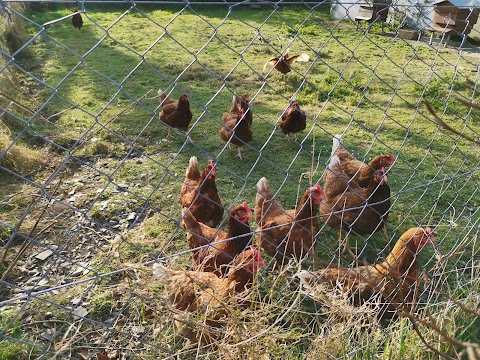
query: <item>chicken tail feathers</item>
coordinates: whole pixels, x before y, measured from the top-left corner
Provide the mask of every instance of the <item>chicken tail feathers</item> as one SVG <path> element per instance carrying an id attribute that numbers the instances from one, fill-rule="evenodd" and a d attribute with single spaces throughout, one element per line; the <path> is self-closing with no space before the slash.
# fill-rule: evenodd
<path id="1" fill-rule="evenodd" d="M 335 166 L 340 164 L 340 158 L 336 155 L 332 155 L 329 163 L 328 168 L 331 169 Z"/>
<path id="2" fill-rule="evenodd" d="M 273 194 L 268 182 L 268 180 L 264 177 L 262 177 L 257 183 L 257 185 L 258 193 L 264 197 L 271 199 L 273 198 Z"/>
<path id="3" fill-rule="evenodd" d="M 298 272 L 293 276 L 300 279 L 300 283 L 302 286 L 303 287 L 309 287 L 315 282 L 316 276 L 310 272 L 305 270 L 302 270 Z"/>
<path id="4" fill-rule="evenodd" d="M 189 164 L 186 170 L 185 177 L 187 179 L 195 180 L 199 179 L 201 175 L 198 166 L 198 160 L 196 156 L 192 156 L 189 161 Z"/>
<path id="5" fill-rule="evenodd" d="M 183 218 L 184 223 L 187 230 L 191 230 L 197 227 L 198 225 L 198 221 L 190 211 L 186 211 Z"/>
<path id="6" fill-rule="evenodd" d="M 308 62 L 309 60 L 309 55 L 305 53 L 301 53 L 301 55 L 300 53 L 296 59 L 296 61 L 301 62 Z"/>
<path id="7" fill-rule="evenodd" d="M 272 60 L 270 60 L 266 62 L 263 68 L 262 72 L 265 74 L 267 72 L 267 68 L 269 64 L 272 64 Z M 276 63 L 276 60 L 273 64 L 273 67 Z"/>
<path id="8" fill-rule="evenodd" d="M 158 92 L 160 103 L 160 105 L 162 105 L 164 101 L 168 98 L 168 96 L 167 92 L 162 91 L 164 90 L 159 89 Z"/>
<path id="9" fill-rule="evenodd" d="M 236 95 L 234 94 L 232 99 L 232 103 L 231 107 L 230 112 L 240 113 L 241 111 L 241 103 Z"/>
<path id="10" fill-rule="evenodd" d="M 333 142 L 331 155 L 335 155 L 335 154 L 340 147 L 342 146 L 341 141 L 341 135 L 337 134 L 333 137 Z"/>
<path id="11" fill-rule="evenodd" d="M 164 280 L 167 280 L 170 276 L 171 271 L 163 264 L 159 263 L 154 263 L 153 266 L 153 275 L 158 277 Z"/>

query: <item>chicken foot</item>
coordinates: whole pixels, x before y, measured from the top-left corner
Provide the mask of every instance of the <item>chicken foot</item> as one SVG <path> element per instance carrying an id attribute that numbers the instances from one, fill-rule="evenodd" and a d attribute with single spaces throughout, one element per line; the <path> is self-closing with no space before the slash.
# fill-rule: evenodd
<path id="1" fill-rule="evenodd" d="M 243 160 L 242 155 L 242 149 L 239 145 L 238 149 L 238 153 L 237 154 L 240 159 Z"/>
<path id="2" fill-rule="evenodd" d="M 339 242 L 340 246 L 343 242 L 343 247 L 342 254 L 346 252 L 350 255 L 353 260 L 356 260 L 357 258 L 356 254 L 352 251 L 352 248 L 350 245 L 350 233 L 347 233 L 344 239 L 342 239 L 341 234 L 341 229 L 339 232 Z M 353 249 L 356 251 L 357 249 L 356 245 Z"/>

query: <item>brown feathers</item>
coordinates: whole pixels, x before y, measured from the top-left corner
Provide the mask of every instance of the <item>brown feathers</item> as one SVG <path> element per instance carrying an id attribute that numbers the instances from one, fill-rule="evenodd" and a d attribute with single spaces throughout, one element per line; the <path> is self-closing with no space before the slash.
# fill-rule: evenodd
<path id="1" fill-rule="evenodd" d="M 75 28 L 79 29 L 81 28 L 83 24 L 83 20 L 81 15 L 79 12 L 79 8 L 77 7 L 76 6 L 73 12 L 74 13 L 72 16 L 72 24 Z"/>

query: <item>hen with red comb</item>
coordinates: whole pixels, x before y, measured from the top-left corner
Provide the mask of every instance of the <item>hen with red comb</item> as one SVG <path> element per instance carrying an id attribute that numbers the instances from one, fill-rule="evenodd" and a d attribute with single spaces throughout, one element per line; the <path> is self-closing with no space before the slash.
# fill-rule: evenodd
<path id="1" fill-rule="evenodd" d="M 186 170 L 185 179 L 180 192 L 180 201 L 182 208 L 182 214 L 189 210 L 198 221 L 211 227 L 216 227 L 221 222 L 224 213 L 224 209 L 220 200 L 215 182 L 217 170 L 215 164 L 211 160 L 201 174 L 199 170 L 197 157 L 193 156 L 189 159 L 189 164 Z"/>
<path id="2" fill-rule="evenodd" d="M 333 139 L 332 154 L 338 156 L 340 160 L 340 165 L 344 173 L 357 182 L 360 187 L 367 187 L 375 171 L 390 167 L 394 162 L 395 160 L 392 154 L 375 156 L 368 164 L 356 159 L 343 145 L 341 141 L 341 135 L 335 135 Z"/>
<path id="3" fill-rule="evenodd" d="M 400 309 L 409 313 L 417 302 L 420 291 L 417 284 L 419 273 L 418 255 L 421 249 L 427 244 L 435 244 L 435 239 L 430 228 L 411 228 L 402 234 L 391 252 L 382 263 L 361 266 L 354 268 L 330 268 L 313 272 L 301 271 L 296 274 L 305 288 L 309 289 L 308 293 L 314 293 L 313 289 L 318 284 L 323 284 L 327 286 L 326 292 L 337 292 L 346 294 L 353 306 L 368 304 L 377 309 L 380 318 L 390 318 L 396 315 Z"/>
<path id="4" fill-rule="evenodd" d="M 166 310 L 174 309 L 172 313 L 178 332 L 192 343 L 198 342 L 202 345 L 211 344 L 225 336 L 222 332 L 222 327 L 226 324 L 225 319 L 229 317 L 231 311 L 237 312 L 239 307 L 244 308 L 249 305 L 249 296 L 255 277 L 259 270 L 265 267 L 261 254 L 254 246 L 240 253 L 228 268 L 226 278 L 220 278 L 211 272 L 197 271 L 173 270 L 157 262 L 153 267 L 154 281 L 158 281 L 164 287 L 170 307 Z"/>
<path id="5" fill-rule="evenodd" d="M 228 228 L 227 232 L 205 225 L 197 221 L 195 217 L 188 210 L 185 214 L 183 219 L 185 227 L 188 231 L 187 238 L 190 249 L 193 251 L 192 256 L 193 265 L 196 269 L 209 272 L 214 272 L 219 276 L 224 275 L 228 269 L 226 266 L 251 243 L 252 233 L 248 222 L 251 218 L 251 210 L 245 202 L 232 208 L 229 213 Z"/>

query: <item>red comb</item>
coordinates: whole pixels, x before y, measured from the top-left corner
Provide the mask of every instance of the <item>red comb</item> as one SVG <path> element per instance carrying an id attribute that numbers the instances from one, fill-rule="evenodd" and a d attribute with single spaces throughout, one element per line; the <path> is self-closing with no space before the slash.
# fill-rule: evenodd
<path id="1" fill-rule="evenodd" d="M 428 240 L 432 243 L 434 243 L 434 241 L 436 241 L 435 237 L 434 237 L 432 229 L 429 227 L 428 226 L 425 230 L 425 231 L 427 235 Z"/>
<path id="2" fill-rule="evenodd" d="M 260 252 L 256 247 L 252 247 L 252 251 L 254 254 L 257 260 L 263 262 L 263 258 Z"/>

